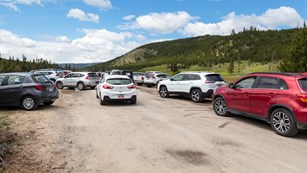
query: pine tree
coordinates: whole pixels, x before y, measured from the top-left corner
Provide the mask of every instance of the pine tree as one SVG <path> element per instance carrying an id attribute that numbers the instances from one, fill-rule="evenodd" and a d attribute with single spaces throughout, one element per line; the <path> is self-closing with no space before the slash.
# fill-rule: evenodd
<path id="1" fill-rule="evenodd" d="M 305 21 L 304 23 L 304 27 L 299 30 L 293 37 L 292 43 L 290 48 L 289 51 L 289 57 L 285 58 L 279 65 L 278 68 L 280 71 L 287 72 L 306 72 L 307 70 L 307 29 Z"/>

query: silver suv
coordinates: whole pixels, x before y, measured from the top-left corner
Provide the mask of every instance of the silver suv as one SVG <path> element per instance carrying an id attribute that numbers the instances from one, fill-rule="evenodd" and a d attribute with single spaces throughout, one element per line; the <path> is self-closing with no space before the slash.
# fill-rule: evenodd
<path id="1" fill-rule="evenodd" d="M 192 99 L 192 101 L 197 102 L 201 102 L 205 98 L 210 98 L 213 93 L 217 88 L 222 86 L 226 86 L 226 83 L 223 78 L 219 74 L 212 72 L 183 72 L 176 75 L 168 80 L 166 80 L 159 82 L 158 87 L 159 93 L 162 98 L 169 97 L 170 94 L 175 94 L 184 96 Z"/>
<path id="2" fill-rule="evenodd" d="M 99 80 L 99 76 L 95 73 L 87 72 L 73 72 L 68 74 L 62 78 L 56 80 L 56 86 L 58 89 L 62 89 L 65 87 L 75 88 L 76 87 L 80 90 L 82 90 L 86 88 L 87 87 L 91 87 L 89 88 L 94 89 L 97 85 Z"/>
<path id="3" fill-rule="evenodd" d="M 34 71 L 34 74 L 42 74 L 49 78 L 50 80 L 54 82 L 58 79 L 60 78 L 61 74 L 61 72 L 59 71 L 55 71 L 49 70 L 51 71 L 42 70 L 40 71 Z"/>

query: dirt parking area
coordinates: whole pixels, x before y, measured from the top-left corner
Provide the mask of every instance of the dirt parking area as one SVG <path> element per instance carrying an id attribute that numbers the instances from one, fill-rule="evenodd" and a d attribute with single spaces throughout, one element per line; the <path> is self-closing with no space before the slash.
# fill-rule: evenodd
<path id="1" fill-rule="evenodd" d="M 182 173 L 191 172 L 201 173 L 212 172 L 216 173 L 231 172 L 243 172 L 256 173 L 260 172 L 299 173 L 307 172 L 307 132 L 302 132 L 293 138 L 288 138 L 277 135 L 271 130 L 270 125 L 260 121 L 248 118 L 235 116 L 229 117 L 219 117 L 214 114 L 210 100 L 199 103 L 194 103 L 187 99 L 176 97 L 164 99 L 159 96 L 155 88 L 138 87 L 138 101 L 135 106 L 128 103 L 117 103 L 101 106 L 95 96 L 95 90 L 76 91 L 72 90 L 61 90 L 59 99 L 50 107 L 42 106 L 36 111 L 28 112 L 13 108 L 2 111 L 10 114 L 9 118 L 12 122 L 10 126 L 13 132 L 18 134 L 19 140 L 15 142 L 14 147 L 15 153 L 8 158 L 5 164 L 3 172 L 57 172 L 61 173 L 72 172 L 139 173 L 166 173 L 171 172 Z"/>

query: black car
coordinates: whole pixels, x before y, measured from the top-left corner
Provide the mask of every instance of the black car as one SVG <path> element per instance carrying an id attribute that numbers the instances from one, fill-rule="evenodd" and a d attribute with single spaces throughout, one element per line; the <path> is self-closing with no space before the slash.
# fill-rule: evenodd
<path id="1" fill-rule="evenodd" d="M 45 76 L 41 74 L 25 73 L 6 73 L 4 74 L 0 74 L 0 106 L 20 106 L 26 110 L 35 110 L 40 104 L 49 105 L 53 104 L 55 100 L 59 98 L 59 94 L 54 83 L 49 79 Z"/>

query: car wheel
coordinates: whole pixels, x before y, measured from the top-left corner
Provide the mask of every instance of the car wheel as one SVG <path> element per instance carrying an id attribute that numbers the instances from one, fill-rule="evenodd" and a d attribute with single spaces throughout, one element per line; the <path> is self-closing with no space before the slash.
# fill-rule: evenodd
<path id="1" fill-rule="evenodd" d="M 203 98 L 202 96 L 202 92 L 198 89 L 193 89 L 191 92 L 191 98 L 193 102 L 202 102 Z"/>
<path id="2" fill-rule="evenodd" d="M 142 83 L 137 83 L 138 86 L 142 86 Z"/>
<path id="3" fill-rule="evenodd" d="M 287 110 L 283 108 L 278 108 L 272 112 L 270 119 L 271 123 L 271 126 L 276 133 L 281 135 L 284 136 L 291 137 L 289 136 L 294 136 L 298 133 L 298 129 L 295 121 L 292 114 Z"/>
<path id="4" fill-rule="evenodd" d="M 97 86 L 92 86 L 89 88 L 93 89 Z"/>
<path id="5" fill-rule="evenodd" d="M 100 106 L 101 105 L 105 105 L 106 103 L 106 101 L 102 100 L 101 95 L 99 95 Z"/>
<path id="6" fill-rule="evenodd" d="M 83 82 L 79 82 L 78 84 L 77 82 L 77 87 L 79 90 L 83 90 L 84 88 L 84 83 Z"/>
<path id="7" fill-rule="evenodd" d="M 159 90 L 159 93 L 162 98 L 166 98 L 169 97 L 169 94 L 166 86 L 161 86 Z"/>
<path id="8" fill-rule="evenodd" d="M 47 102 L 42 103 L 47 106 L 49 106 L 53 104 L 54 102 L 55 101 L 51 101 Z"/>
<path id="9" fill-rule="evenodd" d="M 226 100 L 225 102 L 224 98 L 220 97 L 219 97 L 215 99 L 214 98 L 213 105 L 213 109 L 216 114 L 220 116 L 227 116 L 229 114 L 227 110 Z"/>
<path id="10" fill-rule="evenodd" d="M 134 99 L 132 99 L 130 100 L 131 104 L 136 104 L 137 100 L 136 98 Z"/>
<path id="11" fill-rule="evenodd" d="M 34 97 L 30 96 L 26 96 L 22 98 L 21 103 L 21 107 L 26 110 L 28 111 L 35 110 L 38 106 L 38 104 Z"/>
<path id="12" fill-rule="evenodd" d="M 56 87 L 59 89 L 63 89 L 63 83 L 61 82 L 56 82 Z"/>

